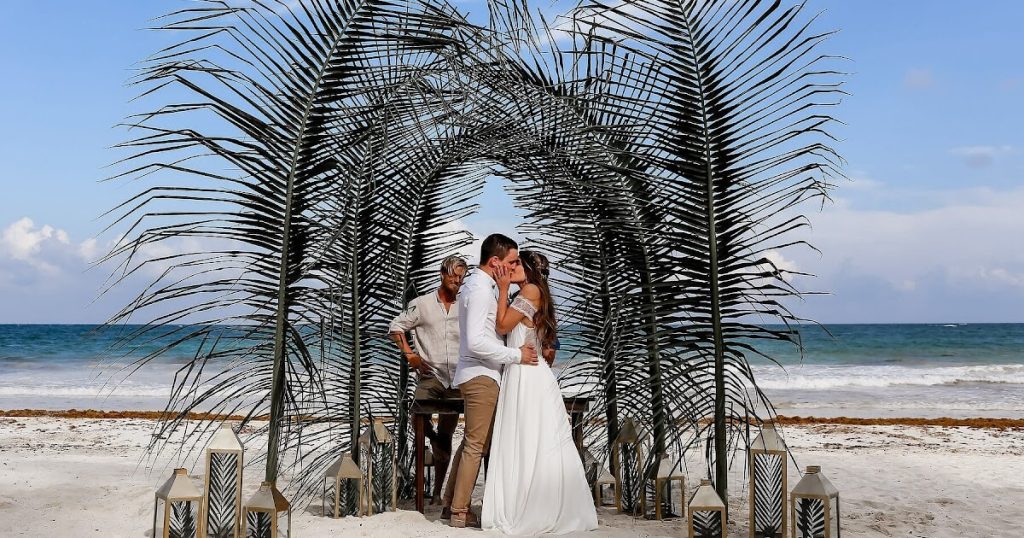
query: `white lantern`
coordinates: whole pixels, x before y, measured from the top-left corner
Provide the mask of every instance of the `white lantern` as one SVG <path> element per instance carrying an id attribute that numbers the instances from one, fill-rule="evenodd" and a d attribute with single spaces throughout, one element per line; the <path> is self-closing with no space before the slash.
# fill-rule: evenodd
<path id="1" fill-rule="evenodd" d="M 669 517 L 682 516 L 685 505 L 686 483 L 681 464 L 676 459 L 666 456 L 660 459 L 659 464 L 647 479 L 654 484 L 654 519 L 659 520 Z M 673 485 L 678 486 L 678 495 L 680 499 L 680 511 L 677 515 L 674 511 L 672 501 L 675 489 Z"/>
<path id="2" fill-rule="evenodd" d="M 613 500 L 612 505 L 618 507 L 620 502 L 618 487 L 618 480 L 608 471 L 602 468 L 600 473 L 594 482 L 594 490 L 595 504 L 597 507 L 606 506 L 603 499 L 604 491 L 604 486 L 611 486 L 613 494 Z"/>
<path id="3" fill-rule="evenodd" d="M 276 487 L 273 482 L 264 481 L 254 495 L 248 499 L 244 506 L 244 516 L 242 529 L 244 538 L 291 538 L 291 516 L 290 503 Z"/>
<path id="4" fill-rule="evenodd" d="M 825 476 L 821 474 L 819 466 L 808 466 L 805 474 L 790 494 L 792 538 L 840 538 L 840 515 L 838 491 Z"/>
<path id="5" fill-rule="evenodd" d="M 216 432 L 206 450 L 206 465 L 205 492 L 203 498 L 203 536 L 218 538 L 239 538 L 242 497 L 243 467 L 243 445 L 229 423 L 224 422 Z"/>
<path id="6" fill-rule="evenodd" d="M 709 480 L 703 479 L 700 486 L 694 494 L 688 508 L 687 521 L 689 538 L 726 538 L 727 530 L 726 507 Z"/>
<path id="7" fill-rule="evenodd" d="M 384 425 L 383 419 L 375 418 L 358 439 L 359 453 L 359 465 L 362 471 L 364 488 L 368 505 L 366 514 L 370 515 L 385 511 L 392 511 L 396 509 L 397 501 L 397 466 L 395 446 L 390 433 Z"/>
<path id="8" fill-rule="evenodd" d="M 330 505 L 334 518 L 352 515 L 364 515 L 365 502 L 364 493 L 363 476 L 359 467 L 353 460 L 350 453 L 346 452 L 333 464 L 325 471 L 325 485 L 323 514 L 327 514 L 327 505 Z"/>
<path id="9" fill-rule="evenodd" d="M 643 451 L 639 433 L 633 419 L 625 419 L 613 444 L 613 473 L 616 479 L 616 507 L 619 512 L 626 512 L 636 515 L 642 515 L 645 511 L 644 479 L 643 464 Z"/>
<path id="10" fill-rule="evenodd" d="M 772 423 L 765 424 L 761 432 L 750 446 L 748 463 L 750 472 L 749 501 L 749 518 L 750 538 L 781 538 L 786 537 L 787 513 L 788 468 L 787 461 L 788 449 Z"/>
<path id="11" fill-rule="evenodd" d="M 195 487 L 184 468 L 176 468 L 172 475 L 155 493 L 153 531 L 153 537 L 161 536 L 165 538 L 199 538 L 200 508 L 202 501 L 202 493 Z M 158 527 L 158 519 L 162 521 L 162 525 Z"/>

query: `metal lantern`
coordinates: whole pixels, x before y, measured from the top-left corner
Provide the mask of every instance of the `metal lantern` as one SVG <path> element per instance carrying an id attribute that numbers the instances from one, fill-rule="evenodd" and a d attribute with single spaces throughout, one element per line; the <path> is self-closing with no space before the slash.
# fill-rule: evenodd
<path id="1" fill-rule="evenodd" d="M 195 487 L 184 468 L 176 468 L 171 476 L 155 493 L 153 529 L 153 537 L 161 536 L 165 538 L 199 538 L 200 508 L 202 501 L 202 493 Z M 162 526 L 158 526 L 158 520 L 162 520 Z M 158 534 L 159 527 L 163 529 Z"/>
<path id="2" fill-rule="evenodd" d="M 643 452 L 639 433 L 633 420 L 628 418 L 623 423 L 613 445 L 613 473 L 616 479 L 616 507 L 619 512 L 628 512 L 636 515 L 643 514 L 645 510 L 643 462 Z"/>
<path id="3" fill-rule="evenodd" d="M 431 449 L 425 449 L 424 454 L 424 497 L 429 498 L 432 496 L 435 476 L 435 463 L 433 459 L 433 455 Z"/>
<path id="4" fill-rule="evenodd" d="M 601 464 L 588 449 L 583 449 L 582 454 L 582 462 L 584 467 L 585 475 L 589 485 L 593 486 L 602 470 Z"/>
<path id="5" fill-rule="evenodd" d="M 748 450 L 750 475 L 749 520 L 750 538 L 782 538 L 786 535 L 787 515 L 787 502 L 786 493 L 788 486 L 787 446 L 771 423 L 765 425 Z"/>
<path id="6" fill-rule="evenodd" d="M 665 456 L 660 459 L 659 464 L 648 477 L 648 482 L 653 482 L 654 492 L 654 519 L 661 520 L 667 517 L 675 517 L 683 514 L 682 510 L 685 505 L 686 481 L 681 464 L 673 458 Z M 672 501 L 674 491 L 673 484 L 678 485 L 681 510 L 677 515 L 674 511 Z"/>
<path id="7" fill-rule="evenodd" d="M 254 495 L 248 499 L 243 508 L 244 516 L 242 530 L 244 538 L 291 538 L 291 514 L 290 503 L 276 487 L 273 482 L 263 481 Z"/>
<path id="8" fill-rule="evenodd" d="M 229 423 L 223 423 L 214 435 L 206 450 L 206 464 L 205 493 L 203 497 L 203 519 L 202 536 L 218 538 L 238 538 L 240 530 L 241 503 L 243 475 L 243 445 Z"/>
<path id="9" fill-rule="evenodd" d="M 607 470 L 601 468 L 601 474 L 594 480 L 594 489 L 595 505 L 599 507 L 607 505 L 603 502 L 603 493 L 604 486 L 611 486 L 614 500 L 612 504 L 619 506 L 619 499 L 618 480 Z"/>
<path id="10" fill-rule="evenodd" d="M 821 474 L 819 466 L 808 466 L 805 474 L 792 491 L 790 499 L 792 538 L 840 538 L 840 516 L 838 491 L 825 476 Z"/>
<path id="11" fill-rule="evenodd" d="M 694 494 L 689 504 L 687 517 L 688 533 L 688 538 L 726 538 L 727 532 L 726 506 L 715 490 L 711 485 L 711 481 L 707 479 L 702 479 L 701 484 Z"/>
<path id="12" fill-rule="evenodd" d="M 383 419 L 376 417 L 359 438 L 359 463 L 362 471 L 364 488 L 366 493 L 368 515 L 381 512 L 395 510 L 397 503 L 397 486 L 396 473 L 397 467 L 395 446 L 390 433 L 384 425 Z"/>
<path id="13" fill-rule="evenodd" d="M 325 471 L 325 484 L 323 500 L 323 514 L 328 514 L 327 505 L 331 505 L 334 518 L 352 515 L 364 515 L 366 506 L 362 471 L 352 458 L 350 453 L 346 452 Z"/>

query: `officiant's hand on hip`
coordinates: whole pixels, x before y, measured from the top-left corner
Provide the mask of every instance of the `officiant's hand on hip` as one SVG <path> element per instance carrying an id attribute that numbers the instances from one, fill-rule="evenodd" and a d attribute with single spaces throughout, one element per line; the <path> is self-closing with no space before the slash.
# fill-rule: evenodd
<path id="1" fill-rule="evenodd" d="M 520 363 L 523 365 L 537 365 L 538 361 L 537 354 L 534 346 L 528 343 L 520 347 L 521 353 L 521 359 Z"/>

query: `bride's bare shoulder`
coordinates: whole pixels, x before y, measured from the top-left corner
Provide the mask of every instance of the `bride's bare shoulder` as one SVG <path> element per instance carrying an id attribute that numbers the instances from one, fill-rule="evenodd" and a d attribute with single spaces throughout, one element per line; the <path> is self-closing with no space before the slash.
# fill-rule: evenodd
<path id="1" fill-rule="evenodd" d="M 540 299 L 541 295 L 540 289 L 537 285 L 530 283 L 526 283 L 521 287 L 519 295 L 528 300 L 535 303 Z"/>

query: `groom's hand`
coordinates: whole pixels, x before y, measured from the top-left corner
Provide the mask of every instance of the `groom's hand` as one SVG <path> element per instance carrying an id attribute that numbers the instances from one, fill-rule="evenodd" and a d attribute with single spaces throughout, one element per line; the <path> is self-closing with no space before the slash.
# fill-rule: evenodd
<path id="1" fill-rule="evenodd" d="M 531 345 L 525 344 L 520 347 L 521 353 L 521 359 L 520 363 L 524 365 L 537 365 L 538 363 L 537 354 L 535 348 Z"/>

